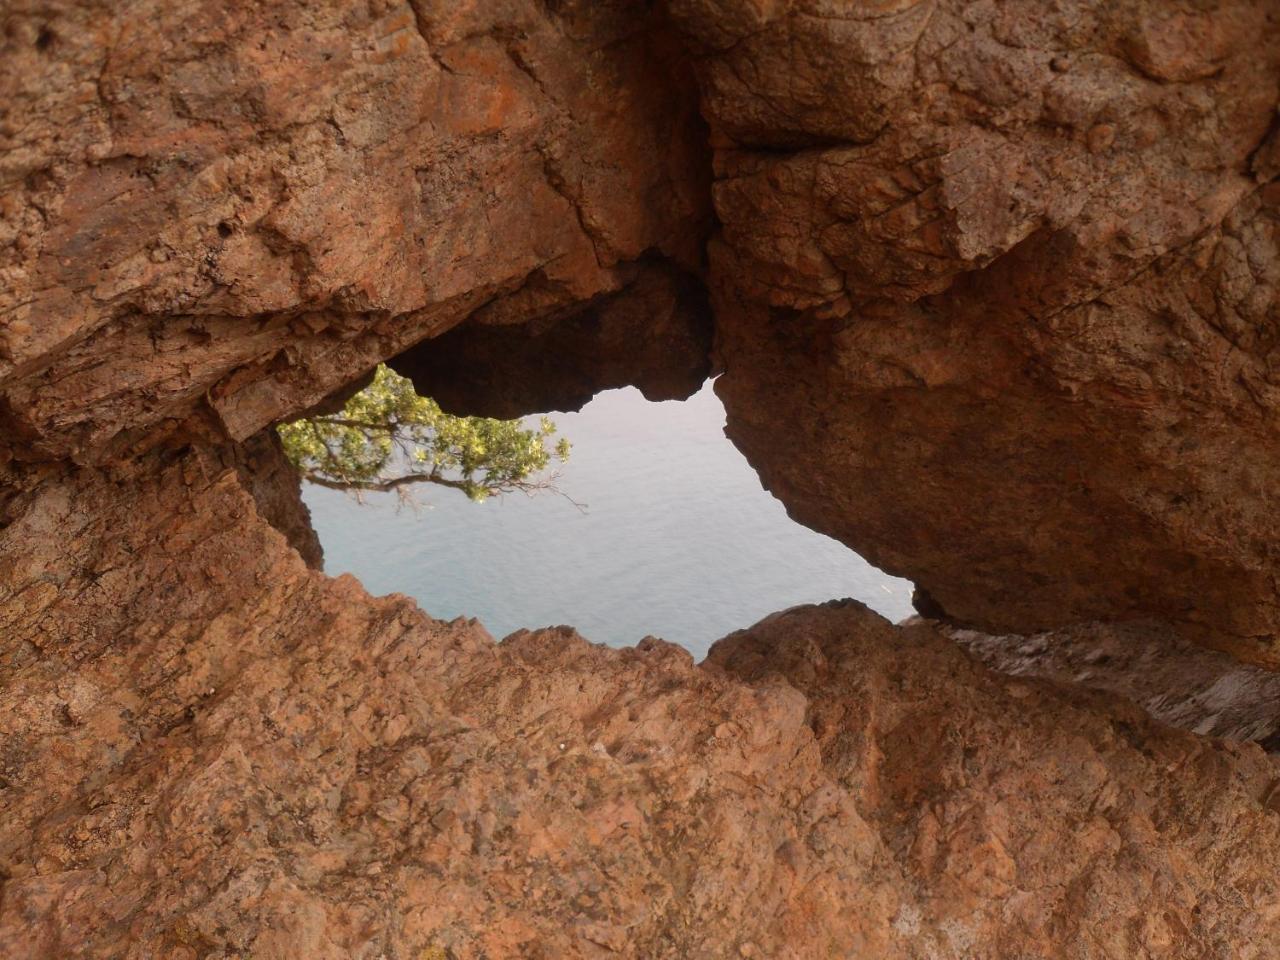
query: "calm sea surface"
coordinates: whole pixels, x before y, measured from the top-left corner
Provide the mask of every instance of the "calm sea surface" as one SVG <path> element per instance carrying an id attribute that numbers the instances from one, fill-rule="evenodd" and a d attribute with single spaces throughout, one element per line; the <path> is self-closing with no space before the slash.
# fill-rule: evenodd
<path id="1" fill-rule="evenodd" d="M 310 486 L 303 492 L 325 550 L 328 573 L 354 573 L 372 593 L 408 593 L 433 617 L 476 616 L 497 638 L 522 627 L 571 624 L 590 640 L 628 646 L 651 634 L 683 645 L 700 658 L 715 640 L 772 612 L 802 603 L 854 596 L 893 621 L 911 615 L 910 583 L 882 573 L 839 543 L 792 522 L 723 433 L 724 411 L 709 385 L 687 402 L 650 403 L 634 388 L 602 393 L 577 414 L 552 414 L 562 434 L 574 443 L 557 486 L 588 509 L 585 515 L 556 494 L 516 495 L 475 504 L 456 491 L 422 485 L 416 489 L 419 509 L 400 507 L 394 494 L 375 495 L 363 504 L 342 493 Z"/>

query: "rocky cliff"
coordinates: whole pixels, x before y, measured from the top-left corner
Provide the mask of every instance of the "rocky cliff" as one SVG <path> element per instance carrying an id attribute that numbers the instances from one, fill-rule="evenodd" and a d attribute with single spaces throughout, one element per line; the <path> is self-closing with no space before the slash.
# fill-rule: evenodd
<path id="1" fill-rule="evenodd" d="M 261 515 L 235 464 L 199 448 L 123 480 L 86 472 L 24 493 L 0 540 L 6 558 L 3 665 L 0 955 L 18 957 L 252 957 L 258 960 L 364 957 L 940 957 L 1271 957 L 1280 931 L 1280 769 L 1255 745 L 1212 740 L 1158 726 L 1133 704 L 1081 689 L 990 673 L 927 624 L 897 629 L 853 602 L 788 611 L 720 642 L 700 668 L 682 650 L 653 639 L 627 651 L 591 646 L 567 627 L 513 635 L 497 646 L 476 621 L 434 622 L 402 597 L 370 598 L 350 576 L 332 580 L 310 569 Z"/>
<path id="2" fill-rule="evenodd" d="M 1279 532 L 1271 495 L 1280 480 L 1280 183 L 1280 11 L 1269 0 L 835 3 L 818 0 L 384 0 L 17 3 L 0 14 L 0 954 L 18 957 L 1045 957 L 1276 957 L 1280 935 L 1280 770 L 1252 740 L 1275 732 L 1266 669 L 1235 685 L 1231 711 L 1193 706 L 1196 643 L 1272 668 L 1280 663 Z M 402 598 L 370 598 L 351 578 L 327 579 L 293 478 L 266 429 L 354 387 L 385 359 L 457 410 L 503 414 L 580 404 L 596 390 L 633 382 L 655 397 L 687 396 L 715 369 L 732 436 L 793 515 L 920 584 L 933 623 L 894 627 L 851 603 L 788 611 L 720 642 L 703 666 L 658 640 L 618 652 L 591 646 L 566 627 L 493 641 L 476 622 L 435 622 Z M 1115 695 L 1080 687 L 1079 658 L 1111 644 Z M 1152 721 L 1134 699 L 1168 722 L 1244 740 L 1211 739 Z M 986 639 L 963 628 L 1040 635 L 1032 641 Z"/>
<path id="3" fill-rule="evenodd" d="M 1276 121 L 1280 10 L 1272 2 L 995 4 L 940 1 L 868 4 L 672 4 L 702 42 L 697 62 L 716 148 L 715 207 L 722 225 L 709 250 L 726 376 L 720 381 L 734 438 L 797 519 L 842 539 L 885 568 L 916 580 L 952 617 L 988 629 L 1030 632 L 1088 619 L 1166 618 L 1210 643 L 1274 665 L 1279 662 L 1278 521 L 1268 493 L 1280 487 L 1280 240 L 1280 129 Z"/>

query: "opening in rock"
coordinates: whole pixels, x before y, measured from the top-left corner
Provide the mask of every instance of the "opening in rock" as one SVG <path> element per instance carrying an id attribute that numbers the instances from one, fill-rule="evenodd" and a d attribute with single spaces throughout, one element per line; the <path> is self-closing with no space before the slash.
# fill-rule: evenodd
<path id="1" fill-rule="evenodd" d="M 519 628 L 571 623 L 591 640 L 627 646 L 650 634 L 681 644 L 700 658 L 717 638 L 787 606 L 842 597 L 857 598 L 893 621 L 911 615 L 911 583 L 884 574 L 838 542 L 792 522 L 723 433 L 724 411 L 709 382 L 688 401 L 649 402 L 633 387 L 601 393 L 578 413 L 550 415 L 574 448 L 557 481 L 558 489 L 588 508 L 583 513 L 566 497 L 509 495 L 477 504 L 456 492 L 423 485 L 415 491 L 420 509 L 404 507 L 396 493 L 366 493 L 362 504 L 344 492 L 307 485 L 304 494 L 325 551 L 325 568 L 331 575 L 352 572 L 374 593 L 405 592 L 434 617 L 476 616 L 497 637 Z"/>

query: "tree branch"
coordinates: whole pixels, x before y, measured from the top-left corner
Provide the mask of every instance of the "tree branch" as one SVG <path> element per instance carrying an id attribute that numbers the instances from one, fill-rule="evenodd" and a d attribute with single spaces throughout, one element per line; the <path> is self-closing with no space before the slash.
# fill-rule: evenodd
<path id="1" fill-rule="evenodd" d="M 323 424 L 328 426 L 343 427 L 361 430 L 367 430 L 394 434 L 398 433 L 401 424 L 397 421 L 390 421 L 386 423 L 379 423 L 336 417 L 323 416 L 310 418 L 308 422 L 312 424 Z"/>
<path id="2" fill-rule="evenodd" d="M 434 470 L 430 473 L 417 473 L 377 480 L 361 481 L 354 480 L 336 481 L 316 472 L 302 471 L 302 479 L 321 487 L 334 490 L 360 493 L 367 492 L 392 492 L 414 484 L 427 483 L 463 491 L 469 493 L 474 484 L 445 477 Z M 476 484 L 488 495 L 500 495 L 517 492 L 522 492 L 529 496 L 545 491 L 558 495 L 566 500 L 582 513 L 587 513 L 587 505 L 575 500 L 555 485 L 556 476 L 536 482 L 512 481 L 492 485 Z"/>
<path id="3" fill-rule="evenodd" d="M 409 474 L 382 480 L 372 480 L 368 481 L 352 480 L 336 481 L 310 471 L 304 471 L 302 475 L 306 481 L 325 488 L 346 491 L 354 490 L 374 492 L 389 492 L 403 486 L 416 483 L 430 483 L 465 491 L 471 486 L 465 482 L 444 477 L 435 473 Z"/>

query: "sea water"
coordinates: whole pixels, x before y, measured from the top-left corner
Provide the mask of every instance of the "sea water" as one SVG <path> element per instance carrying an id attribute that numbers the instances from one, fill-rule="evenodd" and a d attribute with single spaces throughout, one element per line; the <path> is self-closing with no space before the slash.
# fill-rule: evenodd
<path id="1" fill-rule="evenodd" d="M 852 596 L 894 621 L 911 615 L 911 583 L 884 574 L 840 543 L 791 521 L 723 432 L 724 410 L 709 384 L 688 401 L 651 403 L 633 388 L 602 393 L 577 413 L 550 415 L 574 448 L 555 485 L 565 494 L 510 495 L 476 504 L 459 492 L 425 484 L 413 488 L 417 506 L 405 506 L 395 494 L 370 494 L 362 504 L 348 494 L 307 485 L 304 494 L 325 551 L 325 570 L 331 574 L 354 573 L 373 593 L 404 592 L 433 617 L 477 616 L 496 638 L 519 628 L 571 624 L 590 640 L 628 646 L 651 634 L 682 645 L 700 659 L 713 641 L 770 613 L 798 604 Z"/>

